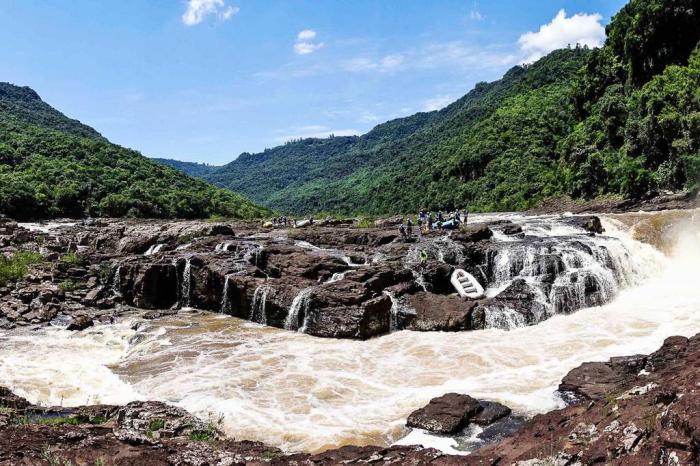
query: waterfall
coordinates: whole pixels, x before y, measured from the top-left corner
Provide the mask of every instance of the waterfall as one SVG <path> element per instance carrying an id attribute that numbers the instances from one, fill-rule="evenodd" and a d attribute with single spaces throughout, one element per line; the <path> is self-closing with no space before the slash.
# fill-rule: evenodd
<path id="1" fill-rule="evenodd" d="M 362 267 L 368 265 L 367 263 L 360 264 L 354 263 L 350 257 L 348 256 L 342 256 L 342 259 L 348 266 L 353 267 Z"/>
<path id="2" fill-rule="evenodd" d="M 506 308 L 499 308 L 495 309 L 487 309 L 485 312 L 486 328 L 494 328 L 508 330 L 526 326 L 526 322 L 524 316 L 516 311 Z"/>
<path id="3" fill-rule="evenodd" d="M 230 247 L 235 242 L 231 241 L 226 241 L 228 242 L 223 242 L 216 245 L 215 250 L 215 252 L 228 252 Z"/>
<path id="4" fill-rule="evenodd" d="M 306 320 L 309 303 L 309 298 L 315 287 L 310 287 L 300 291 L 298 295 L 294 299 L 288 313 L 285 323 L 284 328 L 288 330 L 299 330 L 299 315 L 300 311 L 304 310 L 304 320 Z M 302 325 L 301 330 L 305 330 L 306 325 Z"/>
<path id="5" fill-rule="evenodd" d="M 334 273 L 331 277 L 331 278 L 326 281 L 325 284 L 328 284 L 337 282 L 344 279 L 348 272 L 349 271 L 344 271 L 346 272 Z"/>
<path id="6" fill-rule="evenodd" d="M 144 256 L 150 256 L 159 252 L 164 246 L 164 244 L 160 243 L 152 245 L 151 245 L 148 249 L 144 254 Z"/>
<path id="7" fill-rule="evenodd" d="M 559 223 L 551 219 L 536 219 L 521 225 L 528 236 L 522 241 L 495 242 L 495 253 L 488 254 L 488 296 L 496 296 L 516 279 L 524 279 L 534 296 L 533 305 L 528 317 L 499 303 L 486 307 L 486 327 L 509 328 L 538 323 L 556 314 L 569 313 L 588 307 L 606 304 L 615 298 L 621 289 L 638 285 L 651 276 L 662 264 L 662 255 L 650 246 L 632 240 L 626 232 L 615 231 L 615 235 L 590 236 L 569 225 Z"/>
<path id="8" fill-rule="evenodd" d="M 390 298 L 391 302 L 390 317 L 390 334 L 399 330 L 398 320 L 399 314 L 415 314 L 415 310 L 413 309 L 406 303 L 404 298 L 395 296 L 395 293 L 388 291 L 384 291 L 383 293 Z"/>
<path id="9" fill-rule="evenodd" d="M 223 289 L 220 309 L 220 313 L 224 313 L 229 314 L 231 311 L 231 306 L 229 300 L 230 275 L 226 275 Z"/>
<path id="10" fill-rule="evenodd" d="M 181 300 L 181 307 L 190 307 L 191 285 L 191 258 L 187 258 L 185 264 L 184 270 L 183 272 Z"/>
<path id="11" fill-rule="evenodd" d="M 119 265 L 116 270 L 113 279 L 113 285 L 112 290 L 114 295 L 118 297 L 122 297 L 121 288 L 121 270 L 122 266 L 120 265 Z"/>
<path id="12" fill-rule="evenodd" d="M 254 245 L 253 247 L 248 249 L 243 256 L 243 259 L 247 262 L 259 267 L 261 254 L 264 249 L 263 245 Z"/>
<path id="13" fill-rule="evenodd" d="M 267 298 L 272 288 L 267 285 L 257 286 L 255 291 L 251 307 L 251 311 L 249 320 L 260 324 L 267 325 L 266 304 Z"/>

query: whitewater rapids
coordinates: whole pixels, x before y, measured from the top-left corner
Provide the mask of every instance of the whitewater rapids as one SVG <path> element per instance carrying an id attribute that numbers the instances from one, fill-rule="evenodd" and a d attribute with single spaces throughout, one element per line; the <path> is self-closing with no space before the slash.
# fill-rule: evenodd
<path id="1" fill-rule="evenodd" d="M 226 433 L 237 439 L 257 440 L 290 451 L 317 451 L 348 444 L 391 444 L 407 433 L 403 425 L 408 414 L 436 396 L 453 391 L 502 402 L 522 414 L 531 415 L 563 406 L 555 391 L 563 375 L 583 362 L 655 351 L 667 336 L 700 333 L 700 291 L 697 276 L 700 259 L 700 242 L 697 226 L 685 229 L 671 255 L 650 263 L 649 278 L 640 286 L 623 290 L 613 302 L 604 306 L 585 309 L 570 315 L 557 315 L 534 327 L 454 333 L 403 331 L 367 341 L 330 340 L 262 326 L 220 315 L 180 316 L 143 325 L 137 332 L 129 320 L 76 333 L 55 329 L 0 334 L 0 381 L 30 401 L 48 404 L 122 403 L 137 399 L 155 399 L 173 402 L 202 416 L 223 414 Z"/>

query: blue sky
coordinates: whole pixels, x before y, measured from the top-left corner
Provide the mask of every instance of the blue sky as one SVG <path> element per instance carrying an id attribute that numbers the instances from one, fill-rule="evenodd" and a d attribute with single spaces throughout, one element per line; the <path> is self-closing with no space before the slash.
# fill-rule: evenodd
<path id="1" fill-rule="evenodd" d="M 416 0 L 283 0 L 0 0 L 0 80 L 33 87 L 47 102 L 72 117 L 91 125 L 112 141 L 141 151 L 144 155 L 223 164 L 245 151 L 256 152 L 296 137 L 362 133 L 388 119 L 441 107 L 469 91 L 476 82 L 498 79 L 509 67 L 532 59 L 568 43 L 600 43 L 603 39 L 602 27 L 626 3 L 622 0 L 494 0 L 490 1 Z"/>

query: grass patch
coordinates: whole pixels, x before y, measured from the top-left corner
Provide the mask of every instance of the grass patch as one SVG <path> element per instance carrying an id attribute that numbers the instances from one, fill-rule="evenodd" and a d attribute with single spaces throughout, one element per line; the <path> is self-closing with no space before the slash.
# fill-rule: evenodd
<path id="1" fill-rule="evenodd" d="M 0 256 L 0 286 L 3 286 L 11 281 L 15 281 L 23 277 L 27 274 L 29 266 L 35 264 L 40 263 L 44 261 L 44 257 L 40 254 L 36 252 L 26 251 L 20 251 L 9 257 Z"/>
<path id="2" fill-rule="evenodd" d="M 84 287 L 85 286 L 85 282 L 80 281 L 66 280 L 59 284 L 59 290 L 63 292 L 70 292 Z"/>
<path id="3" fill-rule="evenodd" d="M 189 438 L 191 441 L 200 442 L 204 442 L 209 441 L 215 439 L 215 435 L 213 431 L 208 429 L 206 430 L 195 430 L 190 433 Z"/>
<path id="4" fill-rule="evenodd" d="M 357 222 L 356 226 L 358 227 L 356 228 L 363 228 L 365 229 L 374 227 L 375 218 L 370 216 L 365 216 L 367 217 L 360 217 Z"/>
<path id="5" fill-rule="evenodd" d="M 62 256 L 60 260 L 64 263 L 69 264 L 76 264 L 80 262 L 80 260 L 79 256 L 75 253 L 67 253 Z"/>

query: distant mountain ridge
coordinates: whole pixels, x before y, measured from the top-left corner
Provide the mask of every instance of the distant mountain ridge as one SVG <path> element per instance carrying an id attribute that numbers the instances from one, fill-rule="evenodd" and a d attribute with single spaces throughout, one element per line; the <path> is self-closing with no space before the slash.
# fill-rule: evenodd
<path id="1" fill-rule="evenodd" d="M 468 94 L 440 111 L 418 114 L 381 124 L 363 136 L 299 140 L 255 154 L 243 154 L 232 162 L 200 176 L 222 187 L 238 191 L 269 207 L 296 214 L 319 212 L 384 214 L 429 209 L 466 207 L 484 211 L 521 210 L 536 206 L 548 198 L 566 194 L 580 199 L 610 194 L 633 199 L 646 198 L 664 190 L 696 190 L 700 173 L 700 20 L 700 0 L 631 0 L 612 20 L 606 29 L 608 39 L 601 49 L 574 48 L 555 51 L 531 65 L 513 67 L 499 81 L 478 84 Z"/>
<path id="2" fill-rule="evenodd" d="M 175 218 L 198 218 L 214 216 L 252 218 L 270 214 L 268 210 L 257 206 L 240 195 L 221 189 L 150 160 L 135 151 L 111 143 L 92 128 L 66 116 L 43 101 L 33 89 L 0 82 L 0 213 L 19 219 L 95 216 L 121 216 Z"/>

